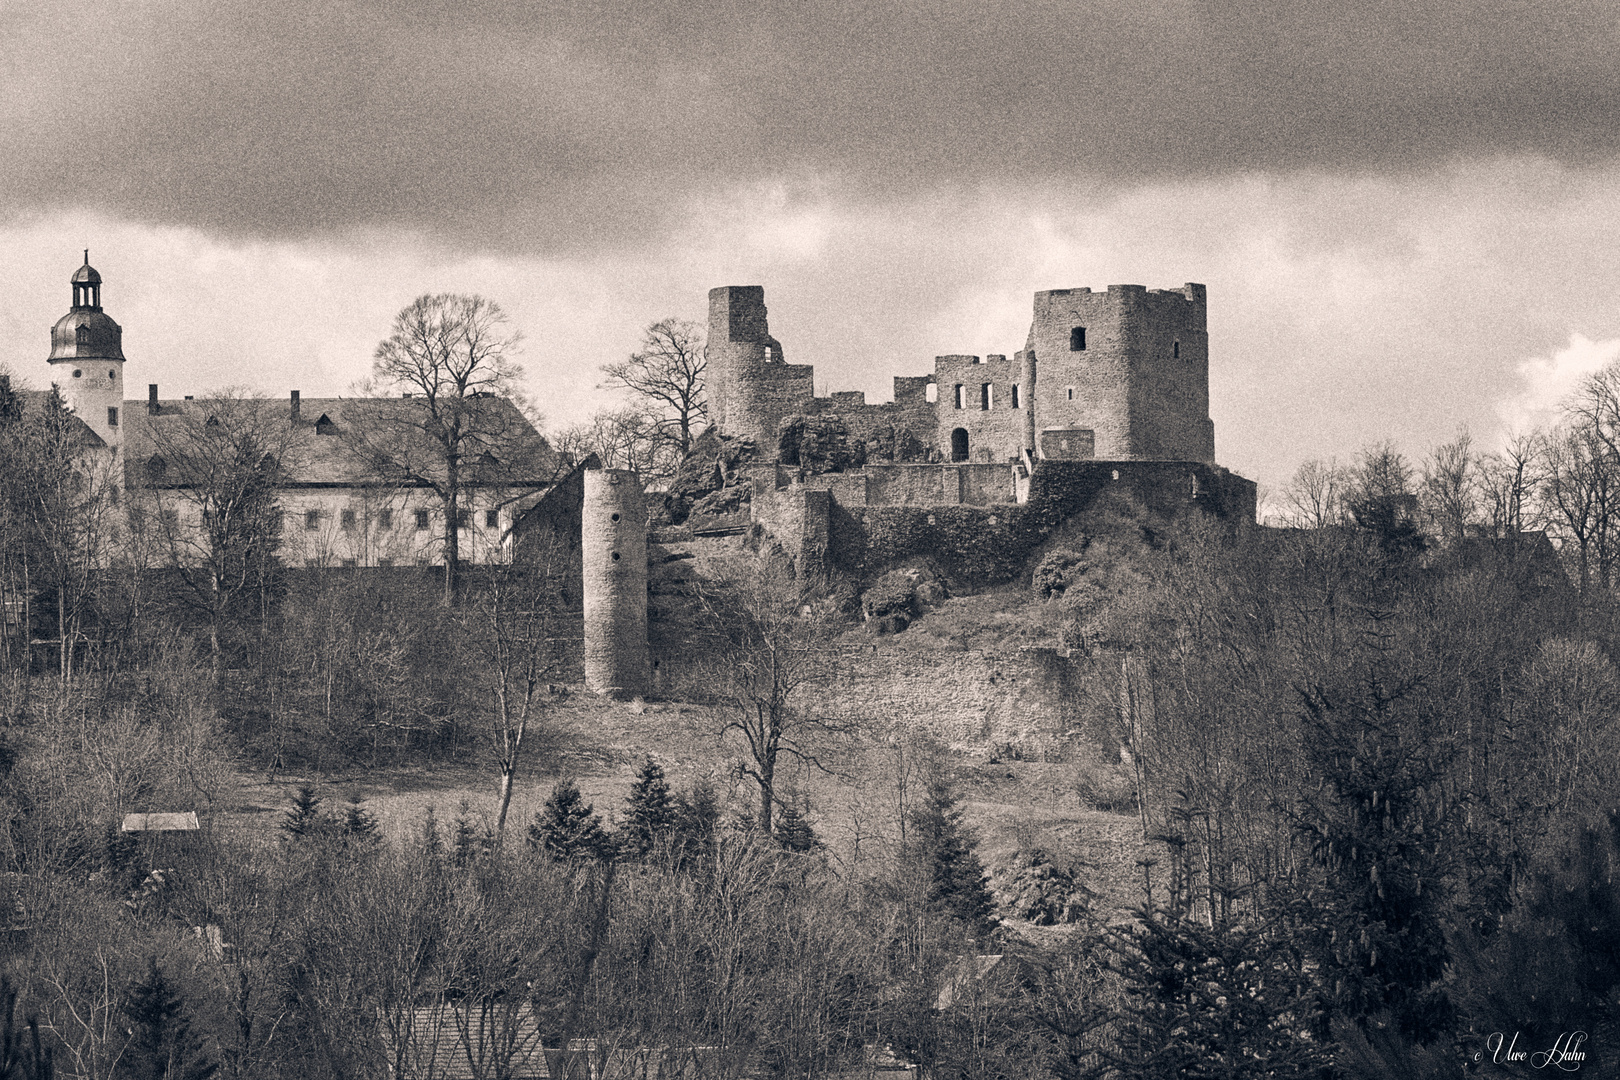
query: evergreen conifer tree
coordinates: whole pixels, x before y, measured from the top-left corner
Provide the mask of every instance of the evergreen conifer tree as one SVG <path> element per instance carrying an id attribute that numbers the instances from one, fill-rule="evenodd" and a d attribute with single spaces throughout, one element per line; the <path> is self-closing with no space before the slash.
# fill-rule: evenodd
<path id="1" fill-rule="evenodd" d="M 297 837 L 309 836 L 322 830 L 325 823 L 319 809 L 323 800 L 318 796 L 314 787 L 308 784 L 302 784 L 292 798 L 292 807 L 284 812 L 284 820 L 281 825 L 282 830 L 289 835 Z"/>
<path id="2" fill-rule="evenodd" d="M 630 792 L 621 842 L 627 853 L 637 857 L 645 857 L 657 844 L 672 837 L 678 823 L 678 807 L 672 796 L 663 768 L 648 755 Z"/>
<path id="3" fill-rule="evenodd" d="M 819 841 L 807 817 L 793 803 L 787 802 L 780 807 L 774 823 L 775 840 L 784 850 L 800 853 L 807 853 L 819 845 Z"/>
<path id="4" fill-rule="evenodd" d="M 150 958 L 148 972 L 129 987 L 123 1011 L 131 1025 L 131 1038 L 121 1062 L 132 1080 L 209 1080 L 219 1066 L 208 1057 L 199 1038 L 192 1032 L 184 1000 L 161 972 L 155 957 Z"/>
<path id="5" fill-rule="evenodd" d="M 1405 1037 L 1423 1045 L 1453 1028 L 1454 1009 L 1441 983 L 1449 956 L 1444 932 L 1449 807 L 1443 783 L 1451 747 L 1438 732 L 1444 728 L 1416 686 L 1383 686 L 1372 682 L 1346 694 L 1315 690 L 1305 697 L 1308 760 L 1322 783 L 1297 823 L 1327 877 L 1327 890 L 1311 899 L 1315 912 L 1304 922 L 1317 928 L 1316 950 L 1331 997 L 1324 1010 L 1325 1018 L 1363 1020 L 1387 1011 Z"/>
<path id="6" fill-rule="evenodd" d="M 473 817 L 468 801 L 464 799 L 460 802 L 453 830 L 451 852 L 452 860 L 457 867 L 466 867 L 478 862 L 487 852 L 491 846 L 487 828 L 481 831 Z"/>
<path id="7" fill-rule="evenodd" d="M 585 802 L 575 782 L 568 778 L 557 784 L 541 811 L 536 813 L 528 831 L 528 844 L 541 850 L 554 859 L 565 861 L 583 858 L 612 859 L 614 844 L 591 805 Z"/>
<path id="8" fill-rule="evenodd" d="M 364 846 L 374 845 L 379 839 L 379 826 L 375 815 L 365 809 L 365 800 L 357 794 L 351 794 L 348 798 L 342 828 L 345 838 L 352 843 Z"/>
<path id="9" fill-rule="evenodd" d="M 961 824 L 962 812 L 948 783 L 937 778 L 928 783 L 926 797 L 911 817 L 917 856 L 922 862 L 929 881 L 928 906 L 960 920 L 977 934 L 988 935 L 995 931 L 994 908 L 983 866 Z"/>

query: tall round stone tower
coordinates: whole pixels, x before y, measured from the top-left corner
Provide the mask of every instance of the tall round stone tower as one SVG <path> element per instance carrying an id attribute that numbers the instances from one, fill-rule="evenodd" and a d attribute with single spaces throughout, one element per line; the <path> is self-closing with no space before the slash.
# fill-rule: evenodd
<path id="1" fill-rule="evenodd" d="M 50 357 L 52 380 L 80 419 L 116 451 L 121 445 L 124 358 L 121 348 L 121 327 L 101 310 L 101 275 L 89 264 L 87 250 L 84 263 L 72 277 L 73 308 L 52 327 Z"/>
<path id="2" fill-rule="evenodd" d="M 635 472 L 600 469 L 583 473 L 582 545 L 584 646 L 584 675 L 589 690 L 623 700 L 647 693 L 650 684 L 647 624 L 648 579 L 646 537 L 647 515 L 642 486 Z"/>

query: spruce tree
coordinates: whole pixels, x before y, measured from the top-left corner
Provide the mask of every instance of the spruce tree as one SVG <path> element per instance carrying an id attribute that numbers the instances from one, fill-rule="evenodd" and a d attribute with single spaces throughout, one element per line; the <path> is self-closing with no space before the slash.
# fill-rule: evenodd
<path id="1" fill-rule="evenodd" d="M 644 857 L 660 843 L 672 838 L 678 823 L 678 806 L 673 798 L 663 768 L 648 754 L 629 795 L 621 843 L 628 854 L 638 858 Z"/>
<path id="2" fill-rule="evenodd" d="M 289 835 L 297 837 L 309 836 L 322 831 L 326 823 L 319 809 L 323 800 L 318 796 L 314 787 L 308 784 L 302 784 L 292 798 L 292 807 L 284 812 L 284 820 L 281 824 L 282 830 Z"/>
<path id="3" fill-rule="evenodd" d="M 1438 716 L 1417 685 L 1387 687 L 1373 681 L 1346 693 L 1313 690 L 1305 696 L 1306 757 L 1321 785 L 1296 822 L 1326 877 L 1326 890 L 1309 898 L 1315 914 L 1305 921 L 1318 929 L 1314 945 L 1329 994 L 1325 1016 L 1363 1022 L 1388 1011 L 1403 1036 L 1421 1045 L 1453 1028 L 1454 1010 L 1441 982 L 1449 958 L 1445 934 L 1450 803 L 1443 783 L 1452 750 Z"/>
<path id="4" fill-rule="evenodd" d="M 929 883 L 927 901 L 930 908 L 960 920 L 976 934 L 987 936 L 996 930 L 995 911 L 983 866 L 961 824 L 962 812 L 948 783 L 937 778 L 929 782 L 925 799 L 911 817 L 917 857 L 922 861 Z"/>
<path id="5" fill-rule="evenodd" d="M 591 805 L 585 802 L 575 782 L 569 778 L 558 783 L 544 805 L 543 810 L 536 813 L 528 831 L 528 843 L 561 862 L 585 858 L 612 859 L 613 843 Z"/>
<path id="6" fill-rule="evenodd" d="M 357 794 L 352 794 L 348 797 L 342 827 L 342 831 L 346 840 L 360 846 L 372 846 L 379 840 L 379 826 L 375 816 L 365 809 L 365 800 Z"/>
<path id="7" fill-rule="evenodd" d="M 808 819 L 793 803 L 789 802 L 780 807 L 774 823 L 774 840 L 785 850 L 798 853 L 808 853 L 819 845 L 819 841 Z"/>
<path id="8" fill-rule="evenodd" d="M 129 986 L 123 1011 L 130 1024 L 130 1041 L 121 1060 L 132 1080 L 209 1080 L 219 1067 L 205 1052 L 200 1039 L 192 1032 L 183 998 L 164 976 L 155 957 L 150 958 L 147 974 Z"/>

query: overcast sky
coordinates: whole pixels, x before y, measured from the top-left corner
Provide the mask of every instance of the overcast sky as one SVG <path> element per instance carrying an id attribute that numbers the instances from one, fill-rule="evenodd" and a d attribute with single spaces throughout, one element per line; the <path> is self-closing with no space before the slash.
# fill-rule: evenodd
<path id="1" fill-rule="evenodd" d="M 704 4 L 131 0 L 106 6 L 0 3 L 0 361 L 43 384 L 50 326 L 69 306 L 68 280 L 85 246 L 105 279 L 104 306 L 123 325 L 131 394 L 156 381 L 166 397 L 240 383 L 272 393 L 338 394 L 363 375 L 393 313 L 422 291 L 479 291 L 502 304 L 525 333 L 529 390 L 555 425 L 600 407 L 596 368 L 633 350 L 643 325 L 670 314 L 701 320 L 710 286 L 760 283 L 789 360 L 816 364 L 818 390 L 858 388 L 886 398 L 891 375 L 925 373 L 940 352 L 1011 353 L 1022 345 L 1036 288 L 1208 285 L 1212 408 L 1221 463 L 1274 486 L 1307 457 L 1351 458 L 1362 445 L 1387 437 L 1415 458 L 1465 424 L 1482 444 L 1542 416 L 1580 374 L 1620 354 L 1620 23 L 1611 0 L 1286 2 L 722 2 Z"/>

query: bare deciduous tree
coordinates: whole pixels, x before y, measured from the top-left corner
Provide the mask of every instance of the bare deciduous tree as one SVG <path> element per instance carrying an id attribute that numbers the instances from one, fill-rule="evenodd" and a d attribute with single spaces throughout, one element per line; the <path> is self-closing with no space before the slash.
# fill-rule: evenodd
<path id="1" fill-rule="evenodd" d="M 744 740 L 746 754 L 739 769 L 759 787 L 758 827 L 769 834 L 775 806 L 780 802 L 778 770 L 784 756 L 821 769 L 819 741 L 847 732 L 846 723 L 815 715 L 800 705 L 800 693 L 808 684 L 823 679 L 829 662 L 825 647 L 829 629 L 824 619 L 812 613 L 802 586 L 787 569 L 765 558 L 735 560 L 724 566 L 724 576 L 705 589 L 701 597 L 717 636 L 702 674 L 726 709 L 722 733 L 734 733 Z"/>
<path id="2" fill-rule="evenodd" d="M 1454 440 L 1434 448 L 1422 465 L 1421 498 L 1426 515 L 1444 542 L 1452 543 L 1462 538 L 1466 526 L 1474 521 L 1478 510 L 1478 462 L 1472 451 L 1472 439 L 1467 430 L 1462 429 Z"/>
<path id="3" fill-rule="evenodd" d="M 458 530 L 462 522 L 464 491 L 476 468 L 502 469 L 510 446 L 528 434 L 529 424 L 510 402 L 523 369 L 514 360 L 522 335 L 508 330 L 506 314 L 495 303 L 476 295 L 424 294 L 396 315 L 389 337 L 379 344 L 374 357 L 373 384 L 399 391 L 402 396 L 375 410 L 370 423 L 343 433 L 382 476 L 432 490 L 443 506 L 444 601 L 452 607 L 457 601 L 460 554 Z"/>
<path id="4" fill-rule="evenodd" d="M 680 456 L 684 456 L 707 417 L 704 378 L 706 365 L 703 329 L 698 323 L 667 317 L 647 327 L 639 350 L 624 361 L 604 365 L 605 388 L 628 390 L 646 403 L 646 409 L 656 415 L 658 427 L 667 441 L 672 443 Z"/>
<path id="5" fill-rule="evenodd" d="M 503 839 L 516 776 L 536 715 L 556 695 L 550 688 L 553 678 L 560 683 L 567 656 L 570 621 L 558 587 L 567 555 L 560 541 L 527 545 L 523 558 L 492 567 L 469 611 L 477 624 L 472 634 L 488 672 L 488 690 L 493 702 L 490 714 L 499 785 L 494 844 L 499 846 Z"/>
<path id="6" fill-rule="evenodd" d="M 279 472 L 291 446 L 292 430 L 284 414 L 245 392 L 229 390 L 184 404 L 176 415 L 153 417 L 147 428 L 152 456 L 137 464 L 137 475 L 144 473 L 143 489 L 132 494 L 131 527 L 156 539 L 183 584 L 185 599 L 205 617 L 217 686 L 223 660 L 223 632 L 241 605 L 252 599 L 261 623 L 269 614 L 264 591 L 277 563 L 283 514 L 279 501 Z"/>
<path id="7" fill-rule="evenodd" d="M 554 447 L 569 460 L 579 464 L 594 452 L 605 468 L 635 471 L 647 483 L 655 485 L 673 475 L 680 459 L 675 446 L 660 429 L 658 417 L 643 409 L 628 407 L 599 411 L 586 422 L 574 425 L 557 434 Z"/>
<path id="8" fill-rule="evenodd" d="M 1319 529 L 1343 523 L 1346 513 L 1344 503 L 1347 480 L 1345 473 L 1335 462 L 1312 459 L 1301 464 L 1283 493 L 1283 516 L 1286 523 L 1297 528 Z"/>

